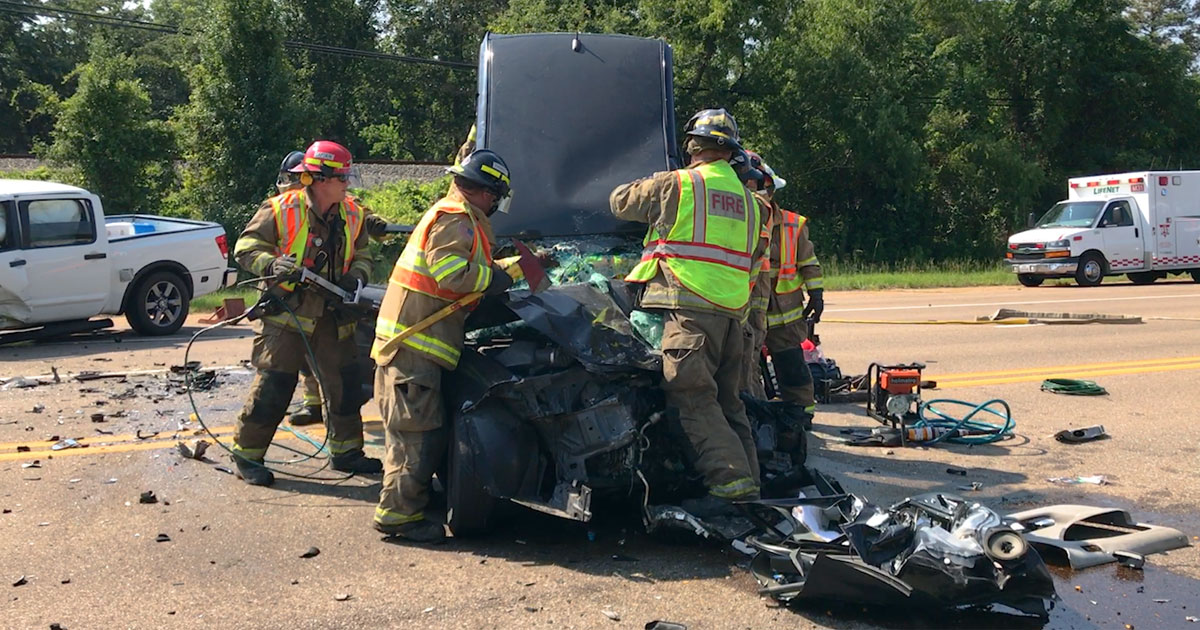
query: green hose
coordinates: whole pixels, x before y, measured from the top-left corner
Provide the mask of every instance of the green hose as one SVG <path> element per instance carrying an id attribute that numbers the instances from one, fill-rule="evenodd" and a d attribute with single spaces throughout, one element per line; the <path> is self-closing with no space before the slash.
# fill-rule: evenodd
<path id="1" fill-rule="evenodd" d="M 1107 395 L 1108 393 L 1104 388 L 1093 381 L 1086 380 L 1059 378 L 1053 378 L 1044 380 L 1041 386 L 1041 390 L 1057 394 L 1090 396 L 1101 395 Z"/>

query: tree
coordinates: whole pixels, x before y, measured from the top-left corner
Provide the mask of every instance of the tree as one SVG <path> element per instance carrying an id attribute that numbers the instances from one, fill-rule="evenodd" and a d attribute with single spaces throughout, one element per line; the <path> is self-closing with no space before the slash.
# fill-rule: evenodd
<path id="1" fill-rule="evenodd" d="M 1136 33 L 1140 36 L 1162 47 L 1182 45 L 1188 49 L 1193 59 L 1200 55 L 1200 3 L 1195 0 L 1129 0 L 1125 15 L 1133 25 Z"/>
<path id="2" fill-rule="evenodd" d="M 232 234 L 242 229 L 254 207 L 271 188 L 281 157 L 304 142 L 301 130 L 309 105 L 307 93 L 296 89 L 293 71 L 284 55 L 282 28 L 272 0 L 217 0 L 194 28 L 198 33 L 199 61 L 187 71 L 192 87 L 189 103 L 181 109 L 175 123 L 180 133 L 185 163 L 182 192 L 172 199 L 175 211 L 221 221 Z"/>
<path id="3" fill-rule="evenodd" d="M 165 123 L 153 118 L 153 110 L 148 92 L 135 78 L 136 68 L 131 57 L 119 52 L 105 39 L 98 37 L 93 44 L 91 58 L 72 73 L 78 86 L 74 94 L 64 101 L 52 135 L 54 143 L 38 152 L 45 157 L 76 168 L 89 188 L 98 193 L 109 207 L 121 213 L 155 212 L 164 194 L 175 180 L 171 159 L 174 152 L 172 137 Z"/>
<path id="4" fill-rule="evenodd" d="M 415 63 L 389 62 L 387 73 L 377 75 L 384 87 L 382 97 L 372 104 L 376 109 L 375 122 L 363 128 L 363 136 L 370 144 L 372 154 L 397 159 L 446 160 L 462 142 L 475 118 L 477 75 L 472 69 Z M 479 47 L 489 22 L 507 3 L 503 0 L 386 0 L 388 19 L 380 46 L 382 52 L 419 58 L 475 64 L 478 58 Z"/>
<path id="5" fill-rule="evenodd" d="M 302 126 L 305 136 L 311 139 L 323 138 L 337 141 L 349 147 L 355 157 L 366 157 L 368 145 L 362 138 L 361 129 L 376 117 L 377 102 L 382 96 L 377 77 L 393 72 L 395 62 L 359 58 L 336 52 L 320 52 L 288 47 L 287 56 L 296 71 L 297 88 L 311 95 L 313 110 Z M 375 21 L 380 8 L 378 0 L 293 0 L 282 17 L 287 39 L 306 44 L 314 44 L 374 52 L 378 45 Z"/>

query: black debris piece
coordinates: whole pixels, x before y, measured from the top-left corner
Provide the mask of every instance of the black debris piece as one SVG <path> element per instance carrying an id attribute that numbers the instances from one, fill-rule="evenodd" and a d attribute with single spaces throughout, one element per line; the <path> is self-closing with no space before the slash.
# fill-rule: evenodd
<path id="1" fill-rule="evenodd" d="M 988 608 L 1045 619 L 1056 595 L 1051 577 L 1038 552 L 997 513 L 981 505 L 952 494 L 932 493 L 916 496 L 885 509 L 843 492 L 835 480 L 828 484 L 840 494 L 794 499 L 754 502 L 747 507 L 766 528 L 766 534 L 747 537 L 746 542 L 757 551 L 750 567 L 764 594 L 791 605 L 817 601 L 899 608 Z"/>
<path id="2" fill-rule="evenodd" d="M 967 472 L 965 469 L 954 467 L 948 467 L 945 471 L 949 474 L 963 476 L 967 476 Z"/>
<path id="3" fill-rule="evenodd" d="M 22 586 L 28 583 L 26 576 L 22 575 L 12 584 L 13 587 L 17 587 Z"/>
<path id="4" fill-rule="evenodd" d="M 161 533 L 156 536 L 155 542 L 161 543 L 164 542 L 170 542 L 171 540 L 168 535 L 164 533 Z"/>
<path id="5" fill-rule="evenodd" d="M 645 630 L 687 630 L 687 626 L 681 623 L 660 620 L 656 620 L 647 623 L 644 627 Z"/>
<path id="6" fill-rule="evenodd" d="M 320 554 L 320 549 L 314 546 L 310 548 L 298 557 L 302 558 L 312 558 Z"/>
<path id="7" fill-rule="evenodd" d="M 153 504 L 158 503 L 158 499 L 155 494 L 153 490 L 148 490 L 141 493 L 139 497 L 139 503 L 144 504 Z"/>

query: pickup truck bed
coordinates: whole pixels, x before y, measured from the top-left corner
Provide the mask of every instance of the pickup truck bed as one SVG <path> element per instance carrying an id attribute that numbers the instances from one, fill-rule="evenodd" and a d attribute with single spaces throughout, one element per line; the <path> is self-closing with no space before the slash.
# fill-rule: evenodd
<path id="1" fill-rule="evenodd" d="M 227 266 L 227 245 L 223 227 L 211 222 L 140 215 L 104 216 L 101 199 L 84 189 L 50 182 L 0 179 L 0 330 L 26 329 L 53 323 L 86 320 L 102 314 L 125 314 L 131 325 L 141 334 L 158 335 L 174 333 L 184 322 L 191 298 L 214 291 L 235 279 L 235 272 Z"/>

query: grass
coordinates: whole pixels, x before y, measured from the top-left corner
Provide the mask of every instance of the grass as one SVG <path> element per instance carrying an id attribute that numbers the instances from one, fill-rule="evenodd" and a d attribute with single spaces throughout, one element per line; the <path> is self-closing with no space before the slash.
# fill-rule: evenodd
<path id="1" fill-rule="evenodd" d="M 222 305 L 224 298 L 242 298 L 248 308 L 258 300 L 259 292 L 251 287 L 234 287 L 236 288 L 222 289 L 193 299 L 190 304 L 190 312 L 194 314 L 211 314 L 217 307 Z"/>
<path id="2" fill-rule="evenodd" d="M 822 263 L 826 288 L 832 291 L 841 290 L 871 290 L 1016 285 L 1015 276 L 998 262 L 970 261 L 950 261 L 938 263 L 924 262 L 920 263 L 908 262 L 893 264 L 866 264 L 840 261 L 835 258 Z"/>

